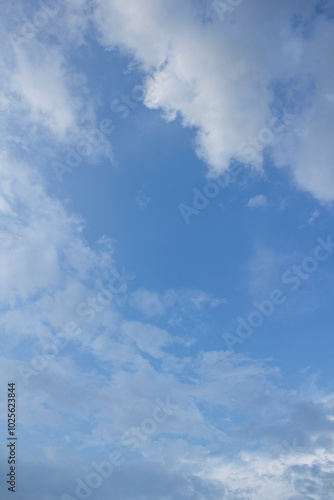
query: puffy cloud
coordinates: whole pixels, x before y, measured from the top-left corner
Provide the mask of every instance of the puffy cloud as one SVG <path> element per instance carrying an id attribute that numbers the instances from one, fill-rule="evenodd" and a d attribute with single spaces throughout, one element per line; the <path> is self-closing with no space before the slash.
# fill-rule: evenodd
<path id="1" fill-rule="evenodd" d="M 149 108 L 162 110 L 167 120 L 172 120 L 180 113 L 184 126 L 196 128 L 196 153 L 207 162 L 211 173 L 218 173 L 227 168 L 232 158 L 262 169 L 264 149 L 271 146 L 277 166 L 289 165 L 293 170 L 297 184 L 323 201 L 333 200 L 334 195 L 332 142 L 328 136 L 333 127 L 333 104 L 332 91 L 334 71 L 330 63 L 333 40 L 332 19 L 324 7 L 326 3 L 300 0 L 269 3 L 262 0 L 242 2 L 221 19 L 214 8 L 208 5 L 205 16 L 196 2 L 170 2 L 146 0 L 139 4 L 132 0 L 125 6 L 118 0 L 109 1 L 99 0 L 95 18 L 102 42 L 107 47 L 118 47 L 132 54 L 147 74 L 145 103 Z M 291 115 L 290 121 L 283 118 L 287 113 Z M 278 108 L 280 119 L 274 118 Z"/>

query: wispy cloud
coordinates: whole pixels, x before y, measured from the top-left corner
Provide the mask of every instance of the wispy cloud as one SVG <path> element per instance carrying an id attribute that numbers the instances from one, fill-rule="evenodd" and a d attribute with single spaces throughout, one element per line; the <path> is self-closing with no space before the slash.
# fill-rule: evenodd
<path id="1" fill-rule="evenodd" d="M 320 211 L 317 209 L 315 209 L 312 213 L 306 224 L 303 224 L 298 227 L 299 230 L 304 229 L 312 225 L 315 221 L 320 215 Z"/>

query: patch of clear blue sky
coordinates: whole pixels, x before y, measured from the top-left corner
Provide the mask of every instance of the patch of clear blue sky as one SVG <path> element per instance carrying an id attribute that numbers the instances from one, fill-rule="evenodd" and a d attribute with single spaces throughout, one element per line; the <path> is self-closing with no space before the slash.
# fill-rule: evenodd
<path id="1" fill-rule="evenodd" d="M 119 268 L 124 266 L 136 274 L 134 288 L 143 287 L 162 293 L 169 288 L 197 288 L 227 300 L 228 304 L 210 310 L 203 335 L 197 335 L 197 344 L 189 349 L 193 353 L 200 349 L 227 349 L 222 336 L 225 331 L 235 333 L 238 316 L 245 317 L 254 309 L 253 301 L 265 299 L 274 288 L 285 289 L 287 300 L 244 344 L 235 346 L 236 351 L 272 358 L 286 373 L 293 373 L 310 365 L 315 369 L 320 368 L 329 378 L 333 373 L 330 357 L 333 347 L 331 327 L 333 314 L 326 298 L 333 281 L 333 262 L 327 261 L 294 293 L 281 283 L 281 274 L 292 265 L 297 264 L 315 248 L 317 237 L 328 235 L 329 219 L 324 209 L 312 226 L 306 223 L 318 205 L 312 197 L 296 189 L 287 169 L 275 169 L 269 154 L 265 155 L 264 172 L 262 176 L 246 168 L 237 178 L 236 183 L 223 189 L 199 215 L 192 216 L 187 226 L 179 213 L 178 205 L 182 202 L 192 205 L 194 187 L 204 192 L 206 167 L 195 155 L 193 145 L 195 130 L 183 128 L 180 118 L 168 124 L 160 117 L 160 112 L 147 109 L 141 102 L 124 119 L 110 107 L 111 100 L 130 94 L 133 88 L 142 83 L 142 74 L 137 70 L 128 71 L 130 59 L 116 51 L 104 51 L 90 44 L 88 58 L 85 47 L 71 61 L 87 75 L 91 96 L 101 101 L 97 111 L 98 119 L 111 118 L 116 130 L 110 135 L 116 166 L 111 165 L 110 160 L 101 160 L 98 165 L 89 165 L 84 161 L 69 175 L 65 174 L 63 183 L 54 183 L 50 172 L 50 181 L 56 194 L 71 201 L 71 207 L 82 215 L 86 222 L 85 235 L 91 244 L 104 234 L 116 240 L 116 258 Z M 259 246 L 277 256 L 270 278 L 257 293 L 251 290 L 251 263 Z M 275 106 L 282 108 L 290 103 L 292 94 L 299 107 L 308 103 L 298 103 L 298 85 L 275 83 Z M 251 210 L 247 205 L 249 198 L 263 193 L 268 199 L 268 207 Z M 139 191 L 152 199 L 144 209 L 140 209 L 136 200 Z M 304 304 L 317 304 L 305 309 Z"/>

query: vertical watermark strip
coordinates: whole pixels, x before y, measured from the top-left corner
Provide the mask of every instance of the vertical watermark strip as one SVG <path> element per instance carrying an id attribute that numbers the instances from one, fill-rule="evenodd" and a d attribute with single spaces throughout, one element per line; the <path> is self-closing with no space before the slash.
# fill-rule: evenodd
<path id="1" fill-rule="evenodd" d="M 16 382 L 9 382 L 8 385 L 8 434 L 7 440 L 8 456 L 9 473 L 8 471 L 7 476 L 8 491 L 15 493 L 16 491 L 17 469 L 17 438 L 16 434 L 17 420 L 17 407 L 16 398 L 17 394 L 16 389 Z"/>

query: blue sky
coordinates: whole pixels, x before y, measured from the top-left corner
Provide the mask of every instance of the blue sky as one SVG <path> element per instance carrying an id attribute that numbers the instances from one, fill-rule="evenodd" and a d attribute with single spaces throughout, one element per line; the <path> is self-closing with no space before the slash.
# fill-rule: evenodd
<path id="1" fill-rule="evenodd" d="M 1 420 L 2 444 L 7 440 L 7 382 L 17 382 L 17 498 L 49 500 L 144 500 L 329 499 L 334 486 L 333 287 L 334 278 L 333 215 L 334 186 L 333 111 L 333 2 L 329 0 L 251 1 L 171 0 L 97 0 L 54 1 L 2 4 L 0 31 L 2 41 L 0 82 L 1 134 L 0 246 Z M 8 448 L 0 445 L 1 498 L 13 498 L 7 488 Z"/>

